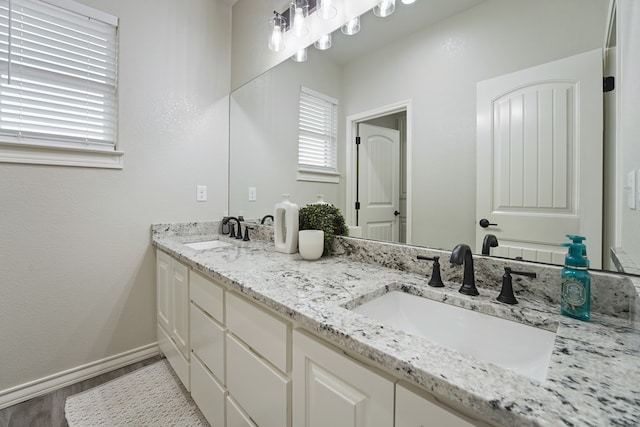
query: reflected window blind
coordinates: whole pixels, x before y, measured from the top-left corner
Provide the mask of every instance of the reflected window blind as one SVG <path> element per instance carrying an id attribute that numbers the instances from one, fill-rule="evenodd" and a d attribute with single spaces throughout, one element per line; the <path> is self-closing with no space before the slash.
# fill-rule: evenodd
<path id="1" fill-rule="evenodd" d="M 337 101 L 310 89 L 302 87 L 300 95 L 299 112 L 299 131 L 298 162 L 299 168 L 314 171 L 335 173 L 337 169 Z"/>
<path id="2" fill-rule="evenodd" d="M 6 141 L 45 145 L 110 150 L 115 150 L 117 103 L 117 18 L 68 0 L 0 0 L 0 138 Z"/>

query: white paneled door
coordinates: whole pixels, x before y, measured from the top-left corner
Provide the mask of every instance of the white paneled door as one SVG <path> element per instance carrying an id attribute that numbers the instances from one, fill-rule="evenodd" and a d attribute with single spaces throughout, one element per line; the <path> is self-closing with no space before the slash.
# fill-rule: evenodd
<path id="1" fill-rule="evenodd" d="M 602 197 L 603 129 L 602 53 L 599 49 L 477 83 L 477 197 L 476 252 L 480 252 L 484 236 L 492 233 L 498 238 L 499 246 L 491 250 L 493 255 L 559 264 L 564 262 L 566 234 L 579 234 L 587 237 L 588 254 L 593 268 L 600 268 L 602 257 Z M 491 225 L 485 228 L 479 225 L 481 219 L 486 219 Z"/>
<path id="2" fill-rule="evenodd" d="M 372 239 L 386 241 L 399 241 L 399 186 L 400 182 L 399 172 L 400 138 L 397 130 L 361 123 L 357 125 L 361 143 L 359 147 L 358 162 L 359 166 L 358 199 L 360 203 L 360 210 L 358 216 L 358 224 L 362 229 L 362 237 Z"/>

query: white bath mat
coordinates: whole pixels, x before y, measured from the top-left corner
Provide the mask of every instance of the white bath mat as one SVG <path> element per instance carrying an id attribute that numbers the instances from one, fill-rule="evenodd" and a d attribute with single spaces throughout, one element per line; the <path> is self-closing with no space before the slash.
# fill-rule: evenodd
<path id="1" fill-rule="evenodd" d="M 65 414 L 69 427 L 94 427 L 103 426 L 116 427 L 145 426 L 206 427 L 208 424 L 195 404 L 170 368 L 167 361 L 164 359 L 160 361 L 81 393 L 67 397 L 65 408 Z"/>

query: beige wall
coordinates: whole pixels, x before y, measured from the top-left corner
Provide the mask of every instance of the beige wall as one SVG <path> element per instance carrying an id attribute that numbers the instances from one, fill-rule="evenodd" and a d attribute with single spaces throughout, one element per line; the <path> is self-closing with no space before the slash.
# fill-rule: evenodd
<path id="1" fill-rule="evenodd" d="M 343 73 L 343 114 L 347 116 L 360 113 L 411 98 L 413 108 L 412 185 L 414 193 L 412 243 L 448 249 L 461 242 L 472 244 L 475 239 L 476 217 L 475 209 L 476 177 L 476 83 L 486 79 L 589 50 L 602 47 L 609 0 L 490 0 L 369 55 L 345 65 Z M 371 91 L 373 86 L 384 90 Z"/>
<path id="2" fill-rule="evenodd" d="M 227 203 L 228 105 L 230 58 L 230 7 L 221 0 L 135 0 L 80 0 L 84 3 L 120 17 L 119 106 L 119 149 L 125 151 L 124 171 L 8 164 L 0 164 L 0 394 L 9 388 L 156 342 L 155 259 L 150 243 L 151 222 L 210 220 L 221 217 Z M 208 185 L 208 202 L 195 202 L 196 184 Z"/>

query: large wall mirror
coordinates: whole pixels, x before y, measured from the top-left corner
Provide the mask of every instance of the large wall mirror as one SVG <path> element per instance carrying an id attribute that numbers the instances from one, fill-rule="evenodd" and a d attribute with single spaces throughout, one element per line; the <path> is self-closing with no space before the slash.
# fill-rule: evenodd
<path id="1" fill-rule="evenodd" d="M 479 225 L 477 172 L 486 164 L 478 145 L 481 111 L 478 102 L 479 83 L 545 64 L 547 68 L 566 58 L 580 57 L 604 46 L 609 20 L 609 0 L 419 0 L 410 6 L 397 2 L 395 14 L 383 19 L 369 12 L 361 16 L 361 32 L 349 37 L 336 30 L 330 50 L 321 51 L 309 46 L 308 60 L 300 64 L 288 59 L 230 94 L 230 214 L 259 219 L 272 212 L 273 206 L 286 192 L 301 206 L 315 201 L 318 195 L 342 209 L 350 225 L 359 225 L 364 237 L 451 250 L 457 243 L 467 243 L 480 253 L 482 237 L 488 234 L 498 234 L 499 248 L 490 248 L 490 254 L 557 263 L 562 261 L 564 234 L 577 232 L 568 222 L 555 222 L 554 247 L 547 255 L 533 238 L 522 252 L 500 252 L 505 234 L 500 235 L 502 224 L 485 228 Z M 338 101 L 338 178 L 301 177 L 298 170 L 298 105 L 301 87 L 312 89 Z M 535 152 L 508 151 L 508 158 L 515 159 L 508 169 L 492 173 L 511 189 L 510 219 L 503 219 L 517 228 L 516 234 L 533 229 L 529 215 L 513 207 L 514 188 L 526 188 L 532 176 L 540 182 L 580 168 L 573 133 L 589 132 L 570 123 L 568 130 L 550 129 L 551 134 L 563 133 L 569 141 L 564 148 L 550 147 L 556 157 L 544 157 L 544 146 Z M 608 255 L 616 225 L 613 207 L 604 202 L 610 185 L 606 175 L 616 173 L 611 166 L 600 167 L 607 154 L 598 135 L 601 160 L 590 177 L 605 186 L 592 197 L 576 179 L 552 180 L 547 213 L 584 211 L 586 205 L 603 215 L 602 230 L 587 234 L 587 244 L 601 252 L 603 263 L 592 254 L 592 266 L 613 270 Z M 371 192 L 372 205 L 392 197 L 391 221 L 373 219 L 369 226 L 362 207 L 356 218 L 355 200 L 362 201 L 362 192 Z M 397 139 L 397 152 L 382 147 L 363 160 L 353 146 L 355 138 L 386 138 L 388 128 Z M 552 90 L 549 110 L 585 108 L 573 103 L 572 87 Z M 393 166 L 376 173 L 356 178 L 356 172 L 373 168 L 380 159 L 393 159 Z M 531 113 L 511 98 L 504 109 Z M 503 221 L 488 211 L 486 218 L 490 224 Z M 541 186 L 532 190 L 540 200 L 546 197 Z M 525 159 L 536 156 L 534 173 Z M 523 105 L 530 102 L 527 94 L 517 94 Z M 559 157 L 567 166 L 568 172 L 557 167 Z M 505 131 L 517 129 L 512 118 Z M 544 92 L 536 92 L 535 98 L 544 98 Z M 537 223 L 535 227 L 551 228 Z"/>

